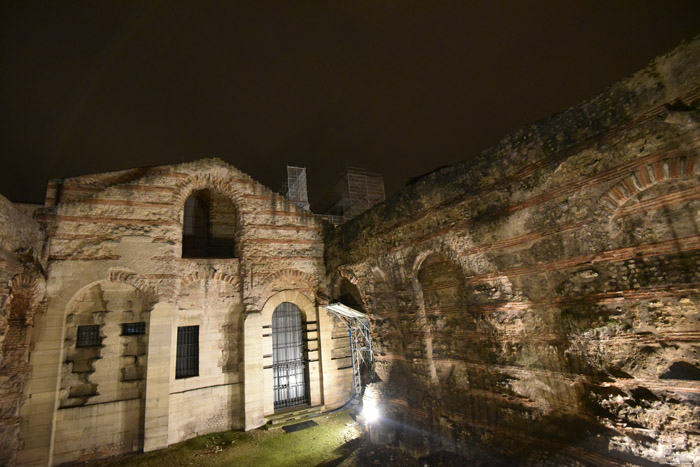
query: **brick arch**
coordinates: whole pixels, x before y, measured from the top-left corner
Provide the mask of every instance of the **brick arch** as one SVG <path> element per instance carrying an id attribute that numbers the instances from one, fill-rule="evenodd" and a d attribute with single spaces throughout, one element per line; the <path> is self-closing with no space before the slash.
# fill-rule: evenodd
<path id="1" fill-rule="evenodd" d="M 243 194 L 238 191 L 230 182 L 222 178 L 214 176 L 210 174 L 196 174 L 179 183 L 175 187 L 175 193 L 173 203 L 174 207 L 178 210 L 178 218 L 179 222 L 183 223 L 184 206 L 187 199 L 194 191 L 205 189 L 209 189 L 223 194 L 230 199 L 238 212 L 243 203 Z"/>
<path id="2" fill-rule="evenodd" d="M 463 276 L 466 276 L 464 268 L 455 251 L 445 245 L 441 245 L 437 248 L 430 248 L 419 252 L 416 256 L 410 271 L 413 277 L 417 278 L 419 272 L 422 266 L 428 258 L 434 255 L 440 256 L 454 263 L 459 269 Z"/>
<path id="3" fill-rule="evenodd" d="M 161 300 L 157 291 L 150 285 L 136 274 L 130 271 L 122 270 L 115 270 L 109 272 L 109 280 L 112 282 L 120 282 L 128 284 L 139 290 L 150 303 L 152 305 Z"/>
<path id="4" fill-rule="evenodd" d="M 180 279 L 180 289 L 181 289 L 199 280 L 215 280 L 225 282 L 236 288 L 238 288 L 240 284 L 239 280 L 236 276 L 218 271 L 213 270 L 206 272 L 200 271 L 196 271 L 185 276 Z"/>
<path id="5" fill-rule="evenodd" d="M 332 289 L 333 295 L 337 293 L 341 283 L 343 279 L 347 280 L 353 285 L 357 287 L 361 280 L 359 276 L 349 267 L 345 266 L 337 269 L 335 276 L 335 278 L 332 282 Z"/>
<path id="6" fill-rule="evenodd" d="M 9 284 L 10 292 L 10 298 L 7 303 L 9 311 L 7 319 L 18 318 L 23 318 L 26 325 L 33 325 L 34 316 L 37 310 L 37 306 L 44 297 L 45 287 L 45 282 L 42 277 L 38 277 L 30 274 L 20 273 L 13 277 Z M 17 314 L 18 309 L 15 302 L 18 298 L 23 301 L 23 306 L 20 307 L 22 313 L 19 317 Z"/>
<path id="7" fill-rule="evenodd" d="M 228 284 L 240 292 L 240 281 L 238 276 L 214 270 L 208 271 L 196 271 L 176 278 L 174 285 L 168 292 L 167 297 L 169 301 L 175 301 L 179 297 L 182 290 L 195 282 L 205 280 L 214 280 L 224 282 Z"/>
<path id="8" fill-rule="evenodd" d="M 280 279 L 288 279 L 290 282 L 297 281 L 305 282 L 312 291 L 316 292 L 320 283 L 317 278 L 310 274 L 302 271 L 290 268 L 285 268 L 273 273 L 268 274 L 262 281 L 264 286 L 269 286 L 277 280 Z"/>
<path id="9" fill-rule="evenodd" d="M 20 290 L 28 290 L 31 294 L 32 303 L 35 303 L 42 298 L 45 288 L 45 281 L 37 276 L 21 273 L 13 277 L 13 278 L 10 282 L 10 288 L 13 293 Z"/>
<path id="10" fill-rule="evenodd" d="M 640 166 L 607 191 L 602 198 L 603 205 L 613 212 L 640 193 L 657 184 L 667 180 L 691 178 L 700 174 L 700 166 L 697 155 L 668 158 Z"/>

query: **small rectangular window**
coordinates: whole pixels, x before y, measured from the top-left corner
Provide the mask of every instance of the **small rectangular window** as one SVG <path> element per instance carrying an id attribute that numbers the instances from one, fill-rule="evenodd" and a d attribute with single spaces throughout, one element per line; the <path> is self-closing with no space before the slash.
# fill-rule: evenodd
<path id="1" fill-rule="evenodd" d="M 198 376 L 199 372 L 199 326 L 186 326 L 182 327 L 178 327 L 177 342 L 176 365 L 176 379 Z"/>
<path id="2" fill-rule="evenodd" d="M 125 336 L 137 335 L 141 335 L 145 334 L 146 330 L 146 322 L 134 322 L 132 323 L 122 323 L 122 335 Z"/>
<path id="3" fill-rule="evenodd" d="M 100 330 L 100 325 L 88 325 L 86 326 L 78 326 L 77 336 L 76 347 L 80 347 L 97 346 L 101 344 L 101 338 L 99 334 Z"/>

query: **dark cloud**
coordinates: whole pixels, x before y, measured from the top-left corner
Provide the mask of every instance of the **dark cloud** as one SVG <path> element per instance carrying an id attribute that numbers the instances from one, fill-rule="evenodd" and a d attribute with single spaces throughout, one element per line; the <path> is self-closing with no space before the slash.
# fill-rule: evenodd
<path id="1" fill-rule="evenodd" d="M 574 105 L 645 65 L 651 59 L 698 33 L 697 1 L 549 2 L 413 2 L 409 1 L 325 2 L 255 2 L 4 2 L 0 7 L 0 152 L 3 160 L 0 193 L 16 201 L 42 202 L 47 179 L 218 156 L 277 191 L 283 182 L 286 162 L 308 167 L 312 205 L 316 204 L 347 164 L 383 173 L 389 193 L 395 191 L 409 178 L 442 165 L 469 159 L 518 127 Z"/>

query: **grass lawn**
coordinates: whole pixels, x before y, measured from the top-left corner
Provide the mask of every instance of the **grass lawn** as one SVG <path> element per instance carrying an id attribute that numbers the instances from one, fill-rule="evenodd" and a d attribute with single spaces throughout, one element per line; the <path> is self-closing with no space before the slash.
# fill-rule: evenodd
<path id="1" fill-rule="evenodd" d="M 348 410 L 336 413 L 318 416 L 313 419 L 319 426 L 292 433 L 285 433 L 281 428 L 253 430 L 249 432 L 231 431 L 209 434 L 183 442 L 155 452 L 132 454 L 100 461 L 94 461 L 83 464 L 89 466 L 152 466 L 156 467 L 201 466 L 293 466 L 342 465 L 359 447 L 362 428 L 349 415 Z"/>

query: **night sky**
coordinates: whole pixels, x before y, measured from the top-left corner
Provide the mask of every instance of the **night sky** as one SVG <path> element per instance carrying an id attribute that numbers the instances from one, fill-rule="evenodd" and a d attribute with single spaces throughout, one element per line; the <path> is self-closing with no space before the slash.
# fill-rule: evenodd
<path id="1" fill-rule="evenodd" d="M 42 203 L 48 179 L 214 157 L 222 158 L 277 192 L 282 187 L 287 163 L 307 166 L 312 210 L 348 164 L 383 174 L 388 194 L 395 192 L 411 177 L 476 156 L 512 130 L 579 103 L 646 65 L 651 59 L 700 33 L 699 1 L 513 1 L 354 1 L 204 2 L 138 1 L 40 2 L 0 1 L 0 193 L 14 201 Z"/>

